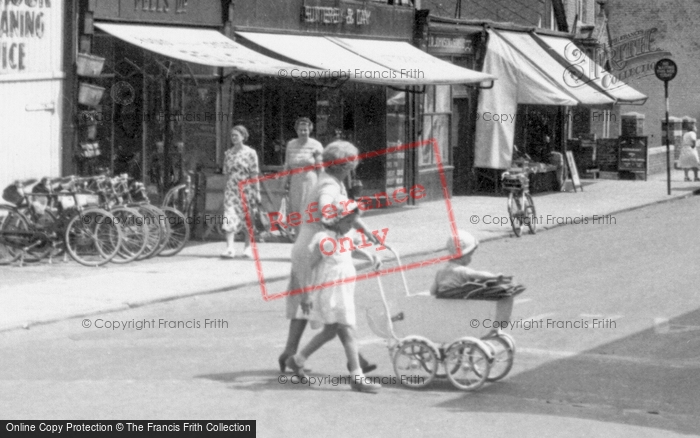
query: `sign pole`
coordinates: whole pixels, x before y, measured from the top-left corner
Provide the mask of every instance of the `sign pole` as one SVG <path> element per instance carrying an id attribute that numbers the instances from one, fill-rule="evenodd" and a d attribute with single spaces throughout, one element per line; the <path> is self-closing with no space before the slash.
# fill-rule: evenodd
<path id="1" fill-rule="evenodd" d="M 667 194 L 671 196 L 671 179 L 670 156 L 670 136 L 669 109 L 668 82 L 674 79 L 677 73 L 677 65 L 672 59 L 665 58 L 658 61 L 655 65 L 655 74 L 658 79 L 664 81 L 666 115 L 666 146 L 667 168 Z"/>
<path id="2" fill-rule="evenodd" d="M 671 196 L 671 182 L 670 149 L 670 136 L 669 113 L 669 106 L 668 85 L 668 81 L 664 81 L 665 95 L 666 121 L 666 146 L 667 168 L 667 194 Z"/>

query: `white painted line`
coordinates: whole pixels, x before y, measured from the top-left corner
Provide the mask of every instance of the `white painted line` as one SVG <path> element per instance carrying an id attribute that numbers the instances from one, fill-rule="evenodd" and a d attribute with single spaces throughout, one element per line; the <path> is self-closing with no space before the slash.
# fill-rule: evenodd
<path id="1" fill-rule="evenodd" d="M 382 344 L 386 343 L 386 339 L 381 338 L 377 337 L 372 337 L 374 338 L 369 338 L 358 340 L 357 339 L 357 344 L 360 345 L 369 345 Z"/>
<path id="2" fill-rule="evenodd" d="M 514 301 L 514 305 L 523 304 L 532 300 L 531 298 L 519 298 L 515 300 Z"/>

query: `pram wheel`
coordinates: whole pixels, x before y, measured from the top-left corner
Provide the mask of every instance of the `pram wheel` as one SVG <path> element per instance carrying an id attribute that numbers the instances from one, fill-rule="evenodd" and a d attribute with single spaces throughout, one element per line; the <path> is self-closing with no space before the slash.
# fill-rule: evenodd
<path id="1" fill-rule="evenodd" d="M 503 334 L 499 334 L 486 338 L 482 339 L 492 350 L 494 358 L 490 371 L 486 380 L 492 382 L 502 379 L 509 373 L 513 365 L 515 349 L 514 342 L 510 336 Z"/>
<path id="2" fill-rule="evenodd" d="M 426 342 L 418 340 L 411 340 L 399 345 L 393 359 L 393 363 L 395 374 L 402 384 L 412 388 L 421 388 L 430 384 L 435 377 L 438 365 L 438 359 L 434 351 Z"/>
<path id="3" fill-rule="evenodd" d="M 460 340 L 453 343 L 447 348 L 445 356 L 444 364 L 448 379 L 456 387 L 463 390 L 472 391 L 479 389 L 485 382 L 489 374 L 491 366 L 491 360 L 488 353 L 476 343 L 468 340 Z"/>

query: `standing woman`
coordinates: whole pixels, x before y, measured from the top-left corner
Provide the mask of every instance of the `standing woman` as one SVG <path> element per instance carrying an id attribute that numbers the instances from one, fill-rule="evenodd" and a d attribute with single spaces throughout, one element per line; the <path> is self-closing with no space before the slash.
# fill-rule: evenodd
<path id="1" fill-rule="evenodd" d="M 313 124 L 309 118 L 301 117 L 296 120 L 295 125 L 295 130 L 298 137 L 288 142 L 286 147 L 285 170 L 295 169 L 322 163 L 323 146 L 316 140 L 309 137 L 313 129 Z M 308 171 L 289 176 L 287 183 L 289 194 L 289 204 L 287 207 L 288 214 L 292 212 L 303 212 L 306 206 L 303 204 L 312 187 L 316 184 L 321 169 L 320 167 L 313 171 Z"/>
<path id="2" fill-rule="evenodd" d="M 696 124 L 692 123 L 689 128 L 689 131 L 684 134 L 682 142 L 682 145 L 679 157 L 679 165 L 684 171 L 685 177 L 685 181 L 690 181 L 689 174 L 689 170 L 692 169 L 694 173 L 694 181 L 700 181 L 698 177 L 698 170 L 700 166 L 700 159 L 696 145 L 697 143 L 697 137 L 696 133 L 697 131 Z"/>
<path id="3" fill-rule="evenodd" d="M 242 199 L 239 189 L 240 182 L 257 176 L 259 172 L 258 159 L 256 151 L 243 143 L 249 138 L 248 130 L 240 124 L 231 128 L 230 138 L 232 146 L 225 153 L 223 172 L 227 179 L 224 203 L 224 217 L 222 228 L 226 234 L 227 248 L 220 256 L 224 258 L 235 258 L 234 242 L 235 236 L 242 228 L 244 235 L 244 249 L 242 256 L 246 258 L 252 258 L 248 230 L 245 224 L 245 216 Z M 254 184 L 246 184 L 244 189 L 247 203 L 249 207 L 260 202 L 260 190 L 259 183 Z"/>

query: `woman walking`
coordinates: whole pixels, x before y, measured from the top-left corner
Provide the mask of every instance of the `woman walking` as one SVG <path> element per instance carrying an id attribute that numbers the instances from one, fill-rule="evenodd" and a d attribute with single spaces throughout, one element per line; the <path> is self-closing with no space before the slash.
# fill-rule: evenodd
<path id="1" fill-rule="evenodd" d="M 301 305 L 303 313 L 310 314 L 311 322 L 319 322 L 324 325 L 323 330 L 312 338 L 300 353 L 287 358 L 285 363 L 296 375 L 305 376 L 303 368 L 304 362 L 317 350 L 338 335 L 344 347 L 350 372 L 350 386 L 355 391 L 377 391 L 382 385 L 366 380 L 360 365 L 355 328 L 356 320 L 354 298 L 355 282 L 342 281 L 357 276 L 352 257 L 356 254 L 361 254 L 370 261 L 376 270 L 382 265 L 378 257 L 358 248 L 352 251 L 336 251 L 335 244 L 351 230 L 359 213 L 358 204 L 350 204 L 345 208 L 336 205 L 337 215 L 331 219 L 321 218 L 324 230 L 316 232 L 311 241 L 309 264 L 312 270 L 313 285 L 331 284 L 317 292 L 301 294 Z"/>
<path id="2" fill-rule="evenodd" d="M 240 124 L 231 128 L 230 137 L 232 146 L 225 153 L 223 172 L 227 179 L 224 203 L 224 217 L 222 228 L 226 234 L 227 247 L 220 257 L 233 259 L 236 255 L 234 245 L 235 235 L 242 230 L 244 234 L 244 248 L 242 256 L 246 258 L 252 258 L 248 230 L 245 224 L 245 216 L 241 194 L 239 190 L 239 182 L 258 176 L 259 170 L 257 152 L 243 143 L 249 138 L 248 130 Z M 260 190 L 259 183 L 245 185 L 245 197 L 249 207 L 260 203 Z"/>
<path id="3" fill-rule="evenodd" d="M 315 235 L 324 229 L 323 225 L 320 220 L 322 207 L 329 204 L 335 205 L 348 199 L 347 193 L 343 181 L 358 164 L 357 160 L 352 159 L 358 155 L 357 147 L 346 141 L 334 141 L 327 146 L 323 152 L 322 158 L 325 163 L 347 158 L 351 159 L 345 162 L 328 166 L 325 172 L 321 173 L 316 184 L 309 193 L 305 202 L 310 204 L 317 201 L 319 207 L 314 214 L 316 222 L 304 221 L 299 228 L 299 233 L 292 250 L 291 258 L 292 262 L 291 271 L 291 276 L 288 290 L 295 290 L 314 285 L 313 270 L 311 264 L 313 257 L 311 245 Z M 297 352 L 301 338 L 307 324 L 308 315 L 301 310 L 302 294 L 287 296 L 286 317 L 291 320 L 286 347 L 279 359 L 280 370 L 284 373 L 287 359 Z M 363 230 L 369 241 L 376 242 L 375 238 L 358 216 L 354 216 L 353 228 Z M 369 364 L 360 356 L 361 368 L 366 373 L 375 369 L 377 365 Z"/>

